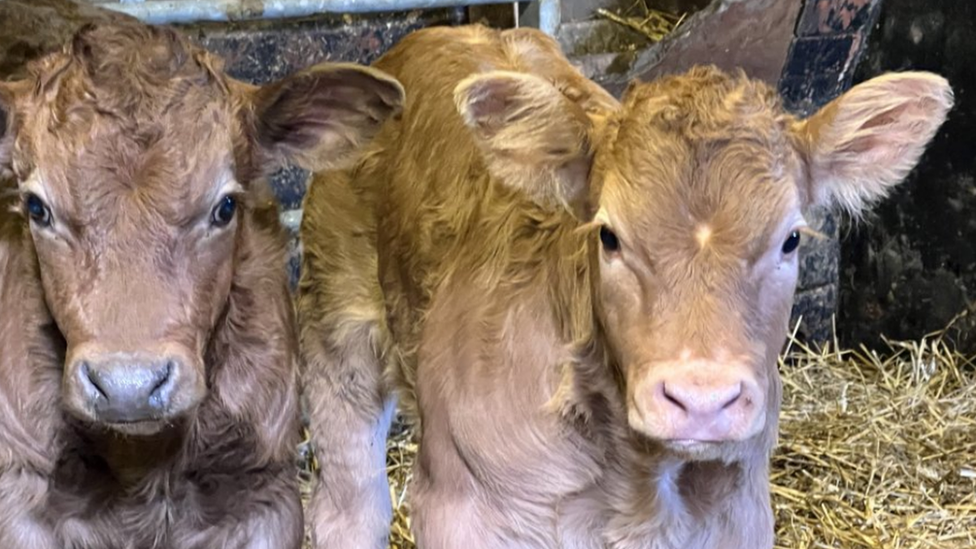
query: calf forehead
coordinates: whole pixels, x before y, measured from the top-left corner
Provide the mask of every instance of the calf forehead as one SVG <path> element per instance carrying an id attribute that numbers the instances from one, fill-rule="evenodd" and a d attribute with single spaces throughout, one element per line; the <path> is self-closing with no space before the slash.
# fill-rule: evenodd
<path id="1" fill-rule="evenodd" d="M 144 185 L 152 182 L 138 176 L 163 171 L 176 175 L 188 171 L 201 169 L 232 154 L 236 130 L 235 121 L 228 105 L 218 99 L 210 100 L 197 92 L 190 91 L 184 99 L 166 109 L 134 116 L 120 116 L 103 111 L 98 101 L 78 102 L 66 116 L 59 118 L 45 106 L 41 106 L 35 119 L 40 127 L 28 132 L 34 165 L 47 171 L 61 165 L 65 169 L 103 171 L 114 173 L 129 185 Z M 97 183 L 77 180 L 76 184 Z"/>
<path id="2" fill-rule="evenodd" d="M 237 130 L 232 96 L 220 76 L 211 68 L 205 55 L 194 51 L 177 35 L 145 28 L 113 27 L 81 34 L 70 55 L 49 58 L 33 68 L 39 91 L 30 100 L 22 139 L 28 143 L 30 166 L 20 166 L 25 174 L 37 171 L 50 199 L 63 208 L 90 219 L 78 219 L 79 223 L 96 222 L 107 209 L 132 197 L 145 209 L 155 209 L 175 222 L 188 203 L 199 202 L 214 192 L 231 167 Z"/>
<path id="3" fill-rule="evenodd" d="M 752 255 L 798 204 L 796 181 L 799 159 L 788 138 L 788 120 L 769 91 L 748 80 L 695 78 L 693 74 L 633 91 L 627 99 L 611 143 L 606 144 L 598 156 L 598 170 L 604 176 L 601 203 L 605 214 L 635 233 L 660 243 L 662 239 L 673 238 L 694 248 L 700 246 L 703 228 L 709 234 L 711 245 L 738 248 L 737 255 Z"/>
<path id="4" fill-rule="evenodd" d="M 638 158 L 630 158 L 625 154 L 606 160 L 601 205 L 625 222 L 638 225 L 649 222 L 657 232 L 668 227 L 683 229 L 707 222 L 730 229 L 737 226 L 761 232 L 764 225 L 774 222 L 798 201 L 792 173 L 767 149 L 747 143 L 695 144 L 643 140 Z"/>
<path id="5" fill-rule="evenodd" d="M 206 109 L 172 113 L 155 120 L 136 121 L 131 124 L 122 124 L 111 116 L 97 115 L 86 121 L 87 130 L 81 138 L 74 132 L 42 132 L 34 142 L 35 149 L 33 172 L 45 195 L 63 215 L 71 215 L 80 224 L 99 223 L 112 210 L 124 206 L 136 206 L 144 213 L 158 213 L 175 225 L 197 203 L 208 201 L 230 177 L 233 162 L 233 143 L 227 124 Z"/>

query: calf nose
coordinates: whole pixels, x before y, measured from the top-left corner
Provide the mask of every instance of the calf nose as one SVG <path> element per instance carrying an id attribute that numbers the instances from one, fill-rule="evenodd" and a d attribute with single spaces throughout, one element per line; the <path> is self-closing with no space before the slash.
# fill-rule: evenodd
<path id="1" fill-rule="evenodd" d="M 655 364 L 636 389 L 630 424 L 654 439 L 673 441 L 722 442 L 746 439 L 758 433 L 763 427 L 765 399 L 752 372 L 745 365 L 716 363 L 708 361 L 684 361 L 680 362 Z"/>
<path id="2" fill-rule="evenodd" d="M 111 359 L 99 361 L 86 360 L 81 363 L 77 371 L 96 417 L 101 421 L 109 423 L 127 423 L 157 419 L 168 410 L 174 390 L 174 373 L 178 366 L 174 359 Z"/>
<path id="3" fill-rule="evenodd" d="M 679 380 L 673 380 L 670 382 L 664 381 L 661 388 L 664 400 L 679 409 L 676 413 L 682 413 L 701 420 L 705 420 L 718 414 L 735 404 L 742 396 L 742 382 L 736 383 L 731 385 L 701 388 L 691 384 L 683 383 Z"/>

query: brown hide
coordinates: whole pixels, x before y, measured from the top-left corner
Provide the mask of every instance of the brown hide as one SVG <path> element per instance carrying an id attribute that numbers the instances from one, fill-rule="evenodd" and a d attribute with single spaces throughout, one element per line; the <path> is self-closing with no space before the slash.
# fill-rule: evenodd
<path id="1" fill-rule="evenodd" d="M 389 121 L 355 168 L 317 175 L 307 197 L 303 223 L 304 263 L 298 304 L 315 450 L 324 468 L 309 514 L 317 547 L 382 547 L 389 513 L 381 448 L 395 398 L 419 426 L 421 443 L 410 495 L 417 544 L 427 549 L 485 548 L 760 549 L 772 547 L 773 519 L 769 503 L 768 458 L 775 442 L 781 389 L 777 369 L 798 271 L 797 251 L 806 208 L 838 204 L 856 215 L 903 179 L 944 119 L 953 99 L 945 79 L 926 73 L 887 75 L 859 86 L 805 122 L 785 114 L 775 92 L 760 82 L 705 67 L 652 83 L 632 85 L 620 104 L 570 66 L 552 40 L 533 30 L 496 31 L 475 27 L 416 31 L 374 64 L 403 83 L 408 98 L 401 118 Z"/>
<path id="2" fill-rule="evenodd" d="M 195 47 L 173 29 L 119 22 L 83 26 L 62 49 L 29 64 L 23 80 L 0 84 L 0 177 L 8 177 L 0 188 L 0 480 L 0 547 L 7 549 L 74 548 L 299 548 L 303 527 L 294 460 L 298 441 L 297 340 L 285 266 L 285 236 L 263 175 L 286 160 L 316 168 L 341 165 L 401 106 L 402 87 L 378 71 L 353 65 L 321 64 L 260 88 L 232 80 L 221 71 L 221 61 Z"/>

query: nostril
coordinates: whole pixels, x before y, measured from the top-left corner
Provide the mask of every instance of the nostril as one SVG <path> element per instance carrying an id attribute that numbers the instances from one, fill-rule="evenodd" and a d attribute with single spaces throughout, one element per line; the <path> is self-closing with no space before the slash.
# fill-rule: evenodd
<path id="1" fill-rule="evenodd" d="M 742 396 L 743 392 L 743 385 L 741 382 L 731 394 L 726 401 L 722 406 L 722 410 L 726 410 L 732 407 L 739 401 Z"/>
<path id="2" fill-rule="evenodd" d="M 156 372 L 156 379 L 154 384 L 149 393 L 150 397 L 158 396 L 171 379 L 174 368 L 174 365 L 172 361 L 168 361 L 165 367 Z"/>
<path id="3" fill-rule="evenodd" d="M 678 397 L 668 390 L 667 383 L 662 384 L 662 393 L 665 399 L 672 404 L 683 411 L 687 412 L 687 409 L 684 403 L 681 402 Z"/>
<path id="4" fill-rule="evenodd" d="M 98 377 L 90 368 L 88 362 L 82 362 L 79 368 L 79 374 L 83 382 L 88 385 L 94 390 L 92 395 L 96 398 L 100 397 L 108 400 L 108 395 L 104 387 L 100 383 Z"/>

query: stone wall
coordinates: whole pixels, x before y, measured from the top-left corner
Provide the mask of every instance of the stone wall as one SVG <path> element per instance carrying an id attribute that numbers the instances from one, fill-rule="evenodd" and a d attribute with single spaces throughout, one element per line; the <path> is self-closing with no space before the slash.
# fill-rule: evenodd
<path id="1" fill-rule="evenodd" d="M 955 90 L 956 106 L 915 171 L 866 222 L 852 228 L 842 247 L 843 280 L 840 291 L 839 333 L 844 343 L 883 347 L 882 335 L 896 339 L 914 339 L 946 327 L 955 316 L 972 308 L 976 292 L 976 86 L 976 0 L 885 0 L 878 23 L 870 34 L 867 54 L 855 73 L 856 82 L 888 71 L 931 70 L 946 76 Z M 976 351 L 976 320 L 970 315 L 957 321 L 948 335 L 965 351 Z"/>

